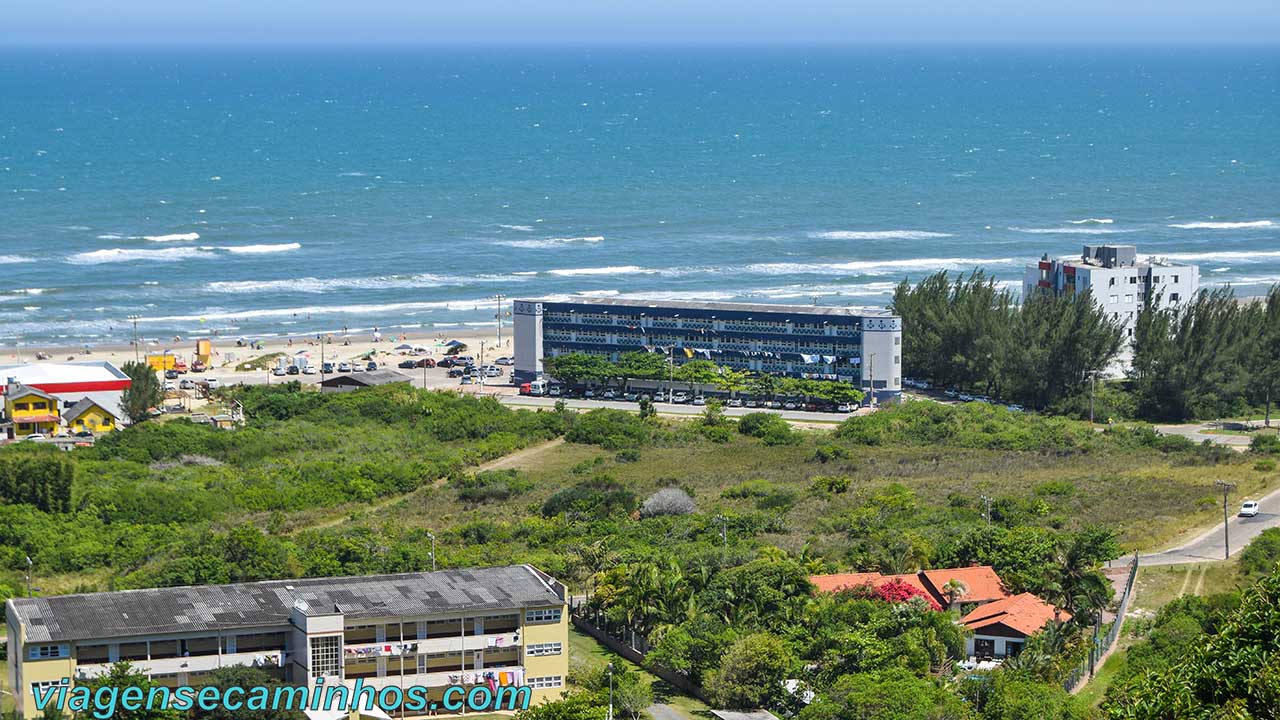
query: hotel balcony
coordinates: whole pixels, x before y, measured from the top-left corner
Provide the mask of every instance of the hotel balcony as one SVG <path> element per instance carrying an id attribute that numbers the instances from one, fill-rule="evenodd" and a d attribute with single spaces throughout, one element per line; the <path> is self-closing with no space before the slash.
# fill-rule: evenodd
<path id="1" fill-rule="evenodd" d="M 388 640 L 383 642 L 361 643 L 348 643 L 344 645 L 344 655 L 349 658 L 353 655 L 368 657 L 395 657 L 405 655 L 401 650 L 401 646 L 407 645 L 416 646 L 416 654 L 428 654 L 490 649 L 520 647 L 519 633 L 508 632 L 462 636 L 446 636 L 423 639 Z M 385 651 L 390 646 L 391 651 Z"/>
<path id="2" fill-rule="evenodd" d="M 174 674 L 211 671 L 222 667 L 245 666 L 275 668 L 283 665 L 286 654 L 283 649 L 252 652 L 194 656 L 173 658 L 129 661 L 136 669 L 149 675 Z M 81 664 L 76 666 L 76 679 L 81 681 L 90 679 L 108 673 L 113 663 L 97 663 L 95 664 Z"/>

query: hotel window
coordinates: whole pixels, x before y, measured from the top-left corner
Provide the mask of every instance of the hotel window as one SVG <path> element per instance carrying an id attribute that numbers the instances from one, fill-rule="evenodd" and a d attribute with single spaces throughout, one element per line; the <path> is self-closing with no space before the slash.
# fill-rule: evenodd
<path id="1" fill-rule="evenodd" d="M 1137 284 L 1137 276 L 1130 276 L 1129 280 L 1130 284 Z"/>
<path id="2" fill-rule="evenodd" d="M 1134 302 L 1134 295 L 1130 294 L 1126 294 L 1125 296 L 1125 300 L 1123 300 L 1127 303 L 1131 303 Z"/>
<path id="3" fill-rule="evenodd" d="M 545 643 L 539 643 L 531 644 L 526 647 L 526 656 L 539 656 L 558 655 L 562 654 L 562 643 L 558 642 L 549 642 Z"/>
<path id="4" fill-rule="evenodd" d="M 1175 284 L 1179 283 L 1179 276 L 1177 275 L 1173 275 L 1172 278 L 1172 282 Z"/>
<path id="5" fill-rule="evenodd" d="M 901 340 L 901 336 L 895 336 L 894 339 L 894 345 L 896 346 L 900 345 Z"/>
<path id="6" fill-rule="evenodd" d="M 35 682 L 31 683 L 32 693 L 38 696 L 41 692 L 46 691 L 51 688 L 63 687 L 69 685 L 69 678 L 64 678 L 57 680 Z"/>
<path id="7" fill-rule="evenodd" d="M 83 645 L 77 647 L 77 663 L 82 664 L 105 663 L 110 661 L 109 652 L 109 646 L 104 644 L 99 644 L 95 645 Z"/>
<path id="8" fill-rule="evenodd" d="M 1171 293 L 1170 296 L 1170 302 L 1178 302 L 1180 298 L 1179 293 Z"/>
<path id="9" fill-rule="evenodd" d="M 543 609 L 526 611 L 525 618 L 526 623 L 557 623 L 561 621 L 562 608 L 555 608 L 553 609 Z"/>
<path id="10" fill-rule="evenodd" d="M 526 679 L 526 684 L 530 687 L 535 689 L 558 688 L 563 686 L 563 676 L 544 676 L 542 677 L 530 677 Z"/>
<path id="11" fill-rule="evenodd" d="M 33 660 L 52 659 L 70 657 L 69 645 L 35 645 L 28 648 L 28 659 Z"/>
<path id="12" fill-rule="evenodd" d="M 1109 295 L 1109 300 L 1108 298 L 1109 303 L 1116 303 L 1118 300 L 1118 295 L 1112 294 L 1113 295 Z"/>
<path id="13" fill-rule="evenodd" d="M 342 660 L 341 644 L 343 639 L 339 636 L 310 637 L 311 673 L 312 678 L 340 675 Z"/>
<path id="14" fill-rule="evenodd" d="M 30 409 L 28 403 L 15 403 L 14 407 L 16 411 L 24 411 Z"/>

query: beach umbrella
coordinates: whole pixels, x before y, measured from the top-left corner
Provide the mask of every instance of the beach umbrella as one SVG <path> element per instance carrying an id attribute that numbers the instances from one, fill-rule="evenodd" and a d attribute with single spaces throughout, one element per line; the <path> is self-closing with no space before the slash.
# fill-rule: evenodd
<path id="1" fill-rule="evenodd" d="M 395 350 L 410 350 L 414 349 L 412 345 L 406 344 L 402 344 L 395 347 Z"/>

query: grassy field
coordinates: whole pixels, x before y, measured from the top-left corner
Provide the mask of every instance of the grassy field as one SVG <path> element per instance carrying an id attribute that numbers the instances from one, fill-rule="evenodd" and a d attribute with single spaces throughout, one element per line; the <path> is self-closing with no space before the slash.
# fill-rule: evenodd
<path id="1" fill-rule="evenodd" d="M 1220 477 L 1238 483 L 1241 494 L 1259 494 L 1280 484 L 1280 472 L 1260 473 L 1244 462 L 1208 467 L 1187 464 L 1156 454 L 1059 456 L 989 450 L 876 447 L 852 447 L 850 459 L 825 463 L 811 462 L 815 448 L 830 436 L 813 431 L 802 444 L 769 447 L 742 435 L 723 445 L 706 442 L 674 447 L 648 447 L 641 450 L 639 462 L 618 462 L 612 453 L 593 446 L 565 444 L 532 457 L 523 467 L 534 482 L 535 489 L 512 502 L 470 506 L 458 502 L 448 490 L 414 494 L 379 511 L 380 521 L 411 527 L 443 528 L 477 520 L 511 521 L 515 512 L 530 511 L 555 492 L 577 480 L 572 469 L 593 462 L 592 471 L 611 474 L 640 497 L 674 483 L 692 492 L 702 513 L 716 506 L 739 510 L 751 509 L 752 499 L 722 499 L 723 489 L 760 478 L 795 492 L 799 500 L 787 515 L 788 531 L 768 540 L 790 551 L 807 544 L 819 551 L 826 541 L 824 520 L 854 509 L 858 492 L 898 482 L 913 491 L 920 506 L 945 506 L 959 497 L 976 499 L 983 495 L 1043 499 L 1051 520 L 1069 528 L 1095 523 L 1116 529 L 1125 551 L 1159 549 L 1190 529 L 1215 522 L 1218 512 L 1212 482 Z M 851 492 L 832 500 L 807 494 L 813 476 L 846 475 L 852 479 Z M 1064 489 L 1052 495 L 1037 492 L 1052 484 Z"/>

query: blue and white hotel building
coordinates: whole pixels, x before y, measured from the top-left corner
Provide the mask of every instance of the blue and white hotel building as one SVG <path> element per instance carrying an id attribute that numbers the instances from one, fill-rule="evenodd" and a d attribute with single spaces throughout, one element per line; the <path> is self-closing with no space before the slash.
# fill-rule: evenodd
<path id="1" fill-rule="evenodd" d="M 702 358 L 730 368 L 794 377 L 844 380 L 874 392 L 878 401 L 892 401 L 901 398 L 901 317 L 854 308 L 743 303 L 631 300 L 611 298 L 582 298 L 562 301 L 516 300 L 513 306 L 515 342 L 515 381 L 524 383 L 543 376 L 543 358 L 577 352 L 603 355 L 615 360 L 627 352 L 645 351 L 669 354 L 676 364 Z"/>

